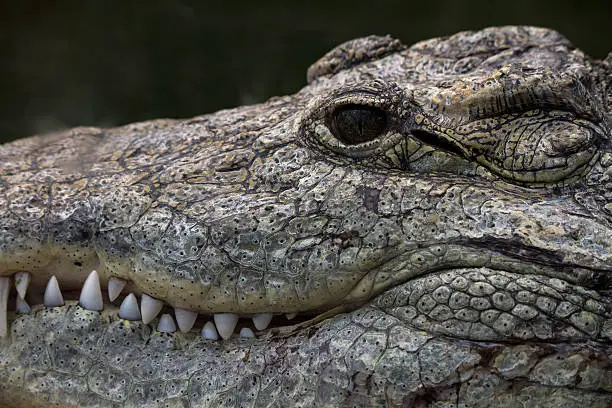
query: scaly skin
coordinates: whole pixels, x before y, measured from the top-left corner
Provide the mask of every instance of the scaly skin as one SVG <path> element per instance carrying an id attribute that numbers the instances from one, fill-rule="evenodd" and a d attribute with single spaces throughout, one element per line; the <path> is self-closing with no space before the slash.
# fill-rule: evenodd
<path id="1" fill-rule="evenodd" d="M 319 318 L 292 326 L 288 320 L 258 334 L 257 339 L 204 340 L 195 333 L 160 334 L 151 326 L 119 319 L 110 307 L 103 312 L 86 311 L 72 302 L 57 308 L 34 307 L 32 314 L 9 314 L 10 334 L 0 341 L 0 401 L 7 406 L 374 407 L 604 407 L 612 405 L 610 276 L 612 272 L 612 162 L 610 61 L 593 61 L 553 30 L 508 26 L 425 41 L 408 48 L 392 38 L 368 37 L 340 45 L 308 70 L 309 85 L 295 95 L 186 120 L 160 120 L 109 129 L 82 128 L 17 141 L 0 148 L 0 277 L 30 270 L 35 288 L 42 288 L 53 273 L 64 290 L 78 290 L 90 269 L 98 269 L 104 283 L 112 275 L 131 281 L 130 291 L 152 295 L 170 305 L 204 313 L 306 312 Z M 348 146 L 333 133 L 335 111 L 349 104 L 375 107 L 386 114 L 386 130 L 372 141 Z"/>

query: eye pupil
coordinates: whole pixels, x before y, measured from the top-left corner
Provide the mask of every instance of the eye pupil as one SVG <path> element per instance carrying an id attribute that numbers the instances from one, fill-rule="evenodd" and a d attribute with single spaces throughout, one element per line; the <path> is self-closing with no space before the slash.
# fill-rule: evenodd
<path id="1" fill-rule="evenodd" d="M 380 109 L 374 107 L 359 105 L 346 105 L 337 109 L 332 113 L 330 130 L 334 136 L 347 145 L 354 145 L 373 140 L 382 134 L 386 130 L 387 124 L 386 113 Z"/>

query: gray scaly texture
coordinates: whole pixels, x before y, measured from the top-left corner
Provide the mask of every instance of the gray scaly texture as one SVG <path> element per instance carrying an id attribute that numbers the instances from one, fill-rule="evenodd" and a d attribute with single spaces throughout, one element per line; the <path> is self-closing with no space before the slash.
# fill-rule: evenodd
<path id="1" fill-rule="evenodd" d="M 611 57 L 601 62 L 588 57 L 555 31 L 530 27 L 500 27 L 424 41 L 408 47 L 389 37 L 368 37 L 341 44 L 308 69 L 308 85 L 294 95 L 184 120 L 157 120 L 110 129 L 82 128 L 20 140 L 0 147 L 0 277 L 26 270 L 32 274 L 30 303 L 53 274 L 65 292 L 78 291 L 89 271 L 97 269 L 104 287 L 111 276 L 129 281 L 130 292 L 145 293 L 168 304 L 208 316 L 215 313 L 299 313 L 297 323 L 279 320 L 253 338 L 209 342 L 195 333 L 160 333 L 151 325 L 121 320 L 110 305 L 101 312 L 84 310 L 73 302 L 52 309 L 34 305 L 30 314 L 9 313 L 9 334 L 0 341 L 0 403 L 6 406 L 227 407 L 612 407 L 612 322 L 611 318 L 612 214 Z"/>

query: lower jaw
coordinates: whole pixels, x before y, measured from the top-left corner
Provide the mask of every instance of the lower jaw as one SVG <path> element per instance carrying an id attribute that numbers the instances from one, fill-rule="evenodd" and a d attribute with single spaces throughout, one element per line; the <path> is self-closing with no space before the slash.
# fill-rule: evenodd
<path id="1" fill-rule="evenodd" d="M 208 398 L 218 401 L 229 393 L 244 397 L 255 395 L 258 401 L 250 406 L 265 406 L 266 396 L 286 402 L 283 406 L 292 406 L 304 401 L 315 401 L 318 395 L 330 399 L 311 406 L 347 406 L 339 398 L 363 397 L 373 407 L 383 397 L 374 395 L 377 385 L 386 385 L 388 405 L 401 406 L 402 401 L 422 401 L 422 407 L 450 397 L 449 406 L 455 404 L 458 398 L 453 392 L 462 392 L 461 402 L 468 406 L 480 406 L 484 390 L 494 407 L 498 398 L 529 398 L 530 406 L 546 406 L 551 398 L 554 406 L 575 406 L 578 398 L 582 407 L 605 406 L 612 401 L 610 384 L 609 349 L 599 351 L 582 342 L 555 344 L 531 343 L 475 342 L 431 334 L 397 322 L 390 327 L 380 326 L 380 318 L 390 318 L 384 311 L 368 306 L 351 313 L 339 315 L 289 337 L 245 339 L 236 336 L 225 342 L 212 342 L 201 338 L 196 331 L 185 333 L 161 333 L 142 323 L 119 319 L 110 306 L 101 312 L 84 310 L 72 300 L 64 306 L 50 309 L 35 305 L 31 314 L 16 316 L 11 312 L 12 330 L 9 344 L 0 340 L 0 378 L 0 401 L 9 401 L 8 406 L 47 406 L 51 402 L 66 406 L 83 406 L 87 400 L 100 400 L 99 406 L 108 406 L 112 400 L 125 406 L 143 406 L 157 396 L 163 400 L 175 398 L 172 387 L 178 384 L 189 384 L 184 397 L 199 407 Z M 368 322 L 366 316 L 375 313 L 378 319 Z M 146 391 L 142 395 L 137 391 L 140 387 Z"/>
<path id="2" fill-rule="evenodd" d="M 489 277 L 492 273 L 513 277 L 506 272 L 475 268 L 468 270 L 455 270 L 421 276 L 380 295 L 362 308 L 345 313 L 337 310 L 311 320 L 305 314 L 298 325 L 282 316 L 275 316 L 266 331 L 258 332 L 256 338 L 242 338 L 236 333 L 226 341 L 212 341 L 201 337 L 199 330 L 210 316 L 199 315 L 192 331 L 167 333 L 158 330 L 160 317 L 147 324 L 120 318 L 117 311 L 121 296 L 113 303 L 106 301 L 101 311 L 84 310 L 76 300 L 66 300 L 65 305 L 53 308 L 35 304 L 29 314 L 8 313 L 11 330 L 7 339 L 0 339 L 0 380 L 12 388 L 10 392 L 0 392 L 0 401 L 12 398 L 52 401 L 64 392 L 67 396 L 66 378 L 75 383 L 81 380 L 102 398 L 109 398 L 106 393 L 124 391 L 119 381 L 125 379 L 130 387 L 125 387 L 125 393 L 138 387 L 137 380 L 148 386 L 159 383 L 168 390 L 173 379 L 189 384 L 190 398 L 199 400 L 227 392 L 226 384 L 236 382 L 248 390 L 252 380 L 258 394 L 285 372 L 289 375 L 285 384 L 309 374 L 311 384 L 323 384 L 326 377 L 341 379 L 349 385 L 338 385 L 340 392 L 349 395 L 372 376 L 380 383 L 392 384 L 409 376 L 411 368 L 421 372 L 408 386 L 415 386 L 401 398 L 418 398 L 423 395 L 441 396 L 447 390 L 475 386 L 491 379 L 496 395 L 518 394 L 535 387 L 556 392 L 538 398 L 533 406 L 544 406 L 552 396 L 561 406 L 579 394 L 582 408 L 612 403 L 609 358 L 611 348 L 609 340 L 584 338 L 568 341 L 534 339 L 524 340 L 509 337 L 476 341 L 456 334 L 433 332 L 400 318 L 396 308 L 412 306 L 419 310 L 419 301 L 410 296 L 438 281 L 438 287 L 454 285 L 452 277 L 464 277 L 477 281 L 476 273 Z M 246 315 L 238 320 L 237 328 L 253 325 Z M 384 366 L 395 361 L 389 356 L 404 358 L 392 369 Z M 72 290 L 65 298 L 77 298 L 80 293 Z M 173 312 L 167 305 L 160 314 Z M 519 282 L 520 274 L 508 282 Z M 282 387 L 281 394 L 293 392 Z M 377 385 L 373 379 L 365 385 Z M 470 292 L 469 283 L 462 291 Z M 205 390 L 198 394 L 190 390 Z M 298 394 L 294 402 L 304 397 Z"/>
<path id="3" fill-rule="evenodd" d="M 101 264 L 100 258 L 90 249 L 79 261 L 78 267 L 64 255 L 60 257 L 58 248 L 51 248 L 49 254 L 54 253 L 55 259 L 50 254 L 48 259 L 57 260 L 39 267 L 38 271 L 45 270 L 44 273 L 30 274 L 31 282 L 26 299 L 31 305 L 43 304 L 43 293 L 49 277 L 53 272 L 61 273 L 58 277 L 65 300 L 78 300 L 81 293 L 81 287 L 87 275 L 84 271 L 89 266 Z M 230 313 L 236 321 L 236 326 L 226 331 L 226 336 L 220 336 L 226 339 L 239 333 L 243 327 L 259 335 L 270 334 L 289 335 L 301 328 L 305 328 L 336 314 L 353 310 L 358 306 L 370 300 L 369 298 L 360 298 L 361 289 L 349 293 L 345 299 L 356 293 L 351 304 L 344 304 L 321 313 L 320 310 L 300 313 L 294 316 L 278 313 L 266 317 L 271 320 L 262 327 L 257 328 L 253 320 L 254 314 L 244 313 Z M 431 266 L 424 262 L 422 269 L 401 269 L 386 282 L 371 291 L 374 295 L 383 296 L 387 293 L 391 293 L 404 285 L 413 285 L 429 276 L 442 276 L 447 273 L 459 273 L 461 266 L 451 268 L 450 264 L 442 265 L 450 269 L 430 271 Z M 106 295 L 108 281 L 103 281 L 104 309 L 119 315 L 118 307 L 129 293 L 139 294 L 140 290 L 135 283 L 126 281 L 120 296 L 111 302 Z M 215 320 L 215 314 L 190 312 L 196 315 L 193 323 L 185 326 L 180 324 L 175 330 L 186 332 L 195 329 L 199 330 L 210 321 Z M 551 269 L 535 264 L 525 266 L 525 270 L 520 273 L 510 271 L 515 277 L 543 272 L 543 277 L 559 275 L 562 280 L 562 274 L 551 273 Z M 167 315 L 170 319 L 176 312 L 169 305 L 164 305 L 158 316 Z M 499 257 L 499 264 L 507 268 L 523 268 L 517 262 L 505 264 L 505 258 Z M 10 306 L 9 310 L 15 310 L 16 294 L 11 288 L 11 295 L 6 300 Z M 363 287 L 375 287 L 375 282 L 364 278 L 359 284 Z M 158 319 L 148 323 L 159 329 Z M 9 277 L 0 277 L 0 280 L 8 280 L 12 288 Z M 495 270 L 488 267 L 482 267 L 488 271 Z M 398 257 L 400 263 L 406 260 Z M 578 274 L 575 279 L 583 279 Z M 429 330 L 422 325 L 423 330 Z"/>
<path id="4" fill-rule="evenodd" d="M 178 326 L 173 330 L 158 330 L 161 316 L 165 315 L 171 317 L 176 324 L 176 320 L 174 309 L 168 305 L 164 305 L 158 316 L 146 324 L 140 320 L 134 321 L 121 318 L 119 314 L 120 308 L 118 304 L 105 302 L 103 311 L 89 311 L 81 306 L 78 300 L 67 298 L 63 306 L 51 308 L 38 304 L 30 306 L 30 311 L 26 313 L 20 312 L 12 308 L 7 313 L 8 328 L 19 318 L 51 311 L 78 308 L 88 312 L 99 313 L 108 322 L 118 321 L 130 326 L 145 328 L 154 332 L 162 334 L 186 336 L 198 336 L 203 339 L 212 340 L 202 335 L 202 329 L 209 322 L 214 322 L 213 314 L 199 314 L 190 330 L 181 331 Z M 267 338 L 292 334 L 303 328 L 312 326 L 328 317 L 328 314 L 313 315 L 307 314 L 299 314 L 288 319 L 286 315 L 274 315 L 266 329 L 260 330 L 255 327 L 251 315 L 240 314 L 235 328 L 232 335 L 225 340 L 244 338 Z M 9 305 L 15 303 L 15 296 L 9 300 Z M 125 296 L 121 296 L 116 300 L 119 304 Z M 224 341 L 220 336 L 215 342 Z M 6 337 L 10 337 L 10 330 Z"/>

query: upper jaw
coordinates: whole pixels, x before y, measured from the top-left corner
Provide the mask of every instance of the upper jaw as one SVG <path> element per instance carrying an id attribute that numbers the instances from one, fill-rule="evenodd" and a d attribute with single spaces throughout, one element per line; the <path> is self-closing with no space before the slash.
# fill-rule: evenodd
<path id="1" fill-rule="evenodd" d="M 337 179 L 371 189 L 378 188 L 380 203 L 400 185 L 404 190 L 401 205 L 367 209 L 384 221 L 380 230 L 375 222 L 367 223 L 367 212 L 360 219 L 364 225 L 337 229 L 332 233 L 323 229 L 334 215 L 333 204 L 328 201 L 326 210 L 302 217 L 288 212 L 278 224 L 284 226 L 283 235 L 274 235 L 278 240 L 253 246 L 241 240 L 235 248 L 251 251 L 254 258 L 275 245 L 283 247 L 279 239 L 297 232 L 301 250 L 311 255 L 300 269 L 268 269 L 265 275 L 255 266 L 240 263 L 239 252 L 231 252 L 226 244 L 235 242 L 228 238 L 219 239 L 214 226 L 225 226 L 230 237 L 255 238 L 248 223 L 232 225 L 230 220 L 248 220 L 253 211 L 237 212 L 231 219 L 220 218 L 218 223 L 205 222 L 209 227 L 201 232 L 210 237 L 207 249 L 194 258 L 175 262 L 153 247 L 143 250 L 128 240 L 135 236 L 133 229 L 97 227 L 86 234 L 71 235 L 66 232 L 78 230 L 74 220 L 63 223 L 54 243 L 41 244 L 36 237 L 39 232 L 22 232 L 14 249 L 0 258 L 0 267 L 4 276 L 20 271 L 32 271 L 32 284 L 40 293 L 52 275 L 56 276 L 62 289 L 78 292 L 90 271 L 97 270 L 105 288 L 112 276 L 129 282 L 124 293 L 147 294 L 172 306 L 198 313 L 235 313 L 249 315 L 264 313 L 306 313 L 310 315 L 328 311 L 339 305 L 354 308 L 391 288 L 422 276 L 460 268 L 491 268 L 515 273 L 541 275 L 560 279 L 586 287 L 609 288 L 609 273 L 612 269 L 609 246 L 609 228 L 595 213 L 579 214 L 577 203 L 554 197 L 530 197 L 525 191 L 517 190 L 495 199 L 504 190 L 480 189 L 467 185 L 445 183 L 435 188 L 426 180 L 387 177 L 379 180 L 362 172 L 340 173 Z M 350 201 L 360 202 L 367 189 L 348 189 L 353 193 L 334 205 L 352 205 Z M 386 248 L 359 247 L 375 239 L 382 233 L 386 234 Z M 331 260 L 337 263 L 329 270 L 308 260 Z M 173 217 L 177 239 L 186 218 Z M 444 229 L 436 224 L 443 208 L 446 212 Z M 275 200 L 268 200 L 262 211 L 272 213 L 266 206 L 277 209 Z M 155 222 L 155 218 L 140 217 L 139 222 Z M 303 224 L 300 230 L 287 220 L 295 220 Z M 322 236 L 306 246 L 305 239 Z"/>

